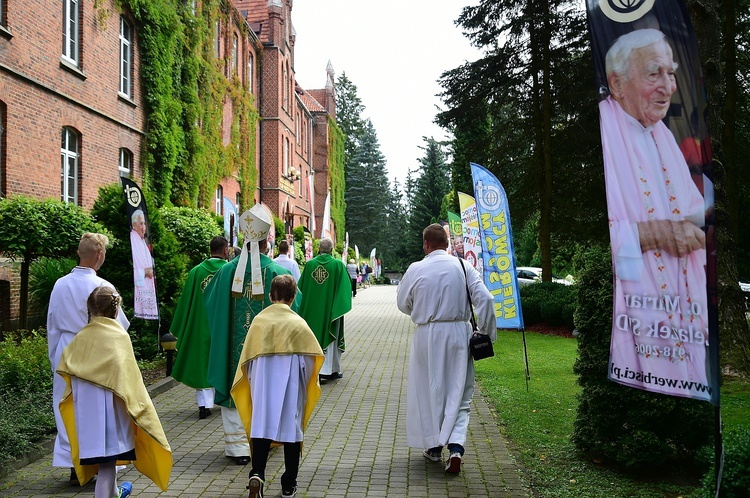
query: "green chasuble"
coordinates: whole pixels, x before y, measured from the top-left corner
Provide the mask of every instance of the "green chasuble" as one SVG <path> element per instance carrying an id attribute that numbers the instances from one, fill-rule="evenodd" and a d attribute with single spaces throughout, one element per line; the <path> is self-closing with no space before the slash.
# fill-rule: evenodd
<path id="1" fill-rule="evenodd" d="M 211 386 L 215 388 L 215 404 L 231 408 L 235 406 L 230 393 L 246 334 L 255 316 L 271 304 L 269 297 L 271 282 L 275 276 L 292 273 L 261 253 L 261 270 L 264 287 L 264 296 L 262 300 L 253 300 L 252 292 L 251 266 L 247 266 L 244 281 L 244 290 L 242 296 L 233 296 L 231 292 L 232 283 L 239 259 L 235 258 L 218 270 L 204 292 L 204 301 L 211 339 L 208 366 L 207 380 Z M 298 311 L 302 298 L 302 293 L 298 292 L 294 302 L 291 307 L 294 311 Z"/>
<path id="2" fill-rule="evenodd" d="M 210 258 L 195 266 L 189 273 L 174 315 L 170 331 L 177 339 L 177 354 L 172 371 L 172 377 L 190 387 L 197 389 L 202 389 L 211 387 L 207 380 L 206 374 L 208 366 L 208 354 L 210 346 L 210 334 L 203 299 L 204 292 L 208 284 L 215 274 L 227 261 L 221 258 Z"/>
<path id="3" fill-rule="evenodd" d="M 314 333 L 324 351 L 332 342 L 338 338 L 337 346 L 341 351 L 345 350 L 343 315 L 352 309 L 352 292 L 351 281 L 344 263 L 328 254 L 321 254 L 306 263 L 299 281 L 299 287 L 305 297 L 302 302 L 302 306 L 299 313 L 306 321 Z"/>

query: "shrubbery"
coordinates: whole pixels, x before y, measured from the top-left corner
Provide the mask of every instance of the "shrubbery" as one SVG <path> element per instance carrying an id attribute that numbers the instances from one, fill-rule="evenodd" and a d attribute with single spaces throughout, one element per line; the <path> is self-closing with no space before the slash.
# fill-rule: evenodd
<path id="1" fill-rule="evenodd" d="M 6 462 L 26 454 L 41 435 L 54 433 L 55 425 L 54 417 L 51 407 L 52 385 L 52 373 L 48 358 L 46 337 L 43 333 L 19 331 L 5 334 L 5 339 L 0 344 L 0 468 Z"/>
<path id="2" fill-rule="evenodd" d="M 679 461 L 691 464 L 699 449 L 712 442 L 713 406 L 705 402 L 653 393 L 623 386 L 608 380 L 607 374 L 610 343 L 612 308 L 612 272 L 609 248 L 593 248 L 583 255 L 582 267 L 579 272 L 578 307 L 575 314 L 575 323 L 579 333 L 578 337 L 579 355 L 573 367 L 582 388 L 572 439 L 577 448 L 585 454 L 599 457 L 611 462 L 633 468 L 654 467 Z"/>
<path id="3" fill-rule="evenodd" d="M 225 235 L 222 227 L 218 225 L 213 214 L 205 210 L 185 207 L 164 207 L 160 209 L 165 228 L 175 236 L 180 247 L 180 251 L 188 257 L 186 272 L 210 256 L 209 243 L 213 237 Z"/>
<path id="4" fill-rule="evenodd" d="M 159 335 L 169 330 L 177 299 L 184 283 L 189 258 L 181 252 L 181 248 L 175 235 L 166 227 L 159 209 L 148 209 L 150 233 L 155 261 L 156 289 L 159 302 L 160 321 L 152 320 L 132 319 L 129 330 L 137 359 L 150 360 L 158 353 Z M 132 254 L 129 241 L 130 225 L 126 216 L 125 201 L 121 186 L 112 185 L 100 188 L 99 195 L 94 204 L 91 214 L 96 220 L 107 228 L 115 238 L 112 245 L 107 251 L 106 261 L 98 273 L 116 287 L 123 297 L 124 308 L 128 317 L 133 317 L 132 309 L 127 308 L 133 304 L 133 287 Z M 204 241 L 201 247 L 207 247 L 208 241 Z"/>
<path id="5" fill-rule="evenodd" d="M 568 286 L 552 282 L 542 282 L 525 286 L 520 289 L 524 326 L 540 323 L 556 327 L 565 326 L 572 330 L 574 325 L 573 316 L 575 310 L 577 285 Z"/>
<path id="6" fill-rule="evenodd" d="M 750 492 L 750 428 L 746 426 L 741 426 L 733 430 L 726 431 L 723 435 L 723 439 L 725 454 L 725 459 L 722 478 L 722 487 L 719 496 L 723 498 L 738 498 L 747 497 Z M 716 467 L 712 466 L 703 479 L 702 497 L 713 498 L 715 494 L 716 481 L 714 476 Z"/>

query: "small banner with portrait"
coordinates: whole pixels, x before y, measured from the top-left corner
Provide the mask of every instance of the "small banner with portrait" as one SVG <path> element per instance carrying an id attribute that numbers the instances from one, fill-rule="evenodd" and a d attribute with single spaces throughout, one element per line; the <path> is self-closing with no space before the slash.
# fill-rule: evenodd
<path id="1" fill-rule="evenodd" d="M 718 337 L 713 192 L 710 139 L 705 119 L 707 112 L 702 73 L 692 26 L 683 0 L 646 0 L 638 3 L 619 0 L 587 0 L 589 27 L 595 65 L 614 280 L 614 306 L 608 375 L 610 380 L 631 387 L 676 396 L 706 400 L 718 405 Z"/>
<path id="2" fill-rule="evenodd" d="M 152 320 L 159 320 L 159 315 L 154 267 L 154 263 L 146 203 L 142 192 L 139 186 L 131 180 L 126 178 L 121 178 L 126 204 L 126 212 L 128 217 L 130 229 L 130 240 L 132 255 L 134 282 L 134 317 Z"/>
<path id="3" fill-rule="evenodd" d="M 508 329 L 523 329 L 524 325 L 518 284 L 516 276 L 516 267 L 510 216 L 506 193 L 499 181 L 489 170 L 475 163 L 470 163 L 481 237 L 483 265 L 483 278 L 485 284 L 494 297 L 494 303 L 497 328 Z"/>
<path id="4" fill-rule="evenodd" d="M 450 211 L 447 212 L 449 226 L 452 250 L 452 255 L 464 259 L 464 253 L 463 230 L 460 218 L 458 214 Z"/>
<path id="5" fill-rule="evenodd" d="M 472 264 L 482 276 L 483 273 L 482 250 L 478 219 L 477 209 L 475 199 L 471 196 L 462 192 L 458 192 L 459 205 L 460 207 L 464 249 L 464 258 Z"/>

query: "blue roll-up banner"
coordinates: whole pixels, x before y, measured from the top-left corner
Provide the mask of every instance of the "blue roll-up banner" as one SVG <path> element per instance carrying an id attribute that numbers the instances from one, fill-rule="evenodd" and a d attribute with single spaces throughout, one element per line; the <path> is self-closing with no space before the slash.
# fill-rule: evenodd
<path id="1" fill-rule="evenodd" d="M 596 75 L 614 279 L 614 304 L 608 377 L 615 382 L 647 391 L 710 401 L 718 406 L 718 314 L 716 284 L 716 256 L 714 236 L 713 176 L 703 78 L 693 29 L 683 0 L 645 0 L 641 2 L 621 2 L 617 0 L 586 0 Z"/>
<path id="2" fill-rule="evenodd" d="M 484 283 L 493 295 L 497 328 L 508 329 L 524 329 L 520 297 L 516 274 L 516 267 L 510 217 L 506 193 L 498 180 L 489 170 L 478 164 L 470 163 L 479 222 L 482 246 L 483 272 Z"/>

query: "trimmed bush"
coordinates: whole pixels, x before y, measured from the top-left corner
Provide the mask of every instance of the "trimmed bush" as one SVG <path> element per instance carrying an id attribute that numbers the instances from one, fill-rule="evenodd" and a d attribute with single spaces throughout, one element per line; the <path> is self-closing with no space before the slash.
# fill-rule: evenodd
<path id="1" fill-rule="evenodd" d="M 148 214 L 155 264 L 157 298 L 159 302 L 160 320 L 131 319 L 130 333 L 136 356 L 140 360 L 149 360 L 155 357 L 159 350 L 159 335 L 169 330 L 177 299 L 185 281 L 188 257 L 181 252 L 178 241 L 172 232 L 166 228 L 159 209 L 149 209 Z M 130 225 L 126 215 L 124 193 L 119 185 L 111 185 L 100 188 L 98 197 L 91 212 L 95 219 L 110 230 L 116 239 L 108 250 L 105 263 L 99 271 L 99 275 L 114 285 L 123 296 L 123 306 L 128 317 L 134 316 L 132 310 L 134 291 L 132 256 L 129 240 Z M 144 192 L 147 202 L 150 198 L 149 194 Z"/>
<path id="2" fill-rule="evenodd" d="M 43 257 L 31 263 L 29 277 L 29 304 L 34 311 L 45 316 L 46 316 L 51 293 L 57 280 L 63 276 L 68 274 L 77 264 L 76 259 L 63 258 L 59 259 L 46 257 Z"/>
<path id="3" fill-rule="evenodd" d="M 51 434 L 55 428 L 54 416 L 51 408 L 52 386 L 52 374 L 47 351 L 46 334 L 38 332 L 18 331 L 6 334 L 5 340 L 0 343 L 0 467 L 5 466 L 1 462 L 7 462 L 23 455 L 31 449 L 35 441 L 45 434 Z"/>
<path id="4" fill-rule="evenodd" d="M 694 463 L 699 449 L 712 441 L 713 406 L 709 403 L 648 392 L 616 384 L 607 378 L 612 317 L 612 273 L 609 247 L 594 247 L 580 258 L 578 304 L 575 316 L 575 323 L 578 330 L 578 357 L 574 365 L 574 371 L 582 388 L 572 439 L 578 451 L 630 468 L 652 468 L 669 463 Z"/>
<path id="5" fill-rule="evenodd" d="M 214 236 L 224 236 L 223 226 L 217 223 L 215 215 L 207 210 L 184 207 L 164 207 L 160 209 L 165 228 L 175 236 L 180 247 L 180 251 L 188 257 L 186 272 L 210 256 L 209 243 Z"/>
<path id="6" fill-rule="evenodd" d="M 577 286 L 573 285 L 569 286 L 551 282 L 541 282 L 525 286 L 520 289 L 524 325 L 530 325 L 540 323 L 556 327 L 565 326 L 572 330 L 574 324 L 573 315 L 575 310 Z"/>

